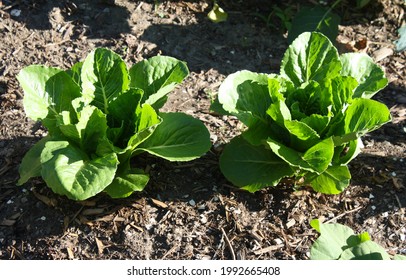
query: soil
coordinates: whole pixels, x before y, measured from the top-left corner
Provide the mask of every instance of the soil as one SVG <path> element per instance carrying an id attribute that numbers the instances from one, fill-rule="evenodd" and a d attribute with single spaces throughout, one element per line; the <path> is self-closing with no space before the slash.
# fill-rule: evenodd
<path id="1" fill-rule="evenodd" d="M 391 254 L 406 254 L 406 188 L 406 140 L 405 135 L 406 105 L 406 52 L 395 52 L 394 41 L 398 39 L 397 29 L 404 23 L 405 2 L 401 0 L 376 0 L 363 9 L 355 9 L 353 1 L 342 1 L 334 10 L 342 17 L 337 44 L 341 52 L 355 51 L 368 53 L 384 69 L 391 83 L 373 98 L 390 107 L 393 121 L 363 138 L 364 150 L 350 165 L 352 180 L 350 185 L 341 195 L 323 195 L 306 188 L 295 190 L 289 185 L 268 188 L 253 194 L 234 188 L 219 171 L 218 159 L 224 144 L 242 131 L 237 119 L 212 114 L 208 107 L 219 86 L 227 75 L 242 69 L 268 73 L 278 72 L 281 58 L 288 45 L 283 23 L 274 14 L 269 23 L 259 17 L 271 15 L 275 7 L 294 13 L 303 5 L 315 5 L 315 1 L 242 1 L 220 1 L 221 6 L 229 13 L 228 21 L 216 24 L 205 17 L 213 5 L 211 1 L 134 1 L 126 0 L 106 1 L 64 0 L 58 1 L 36 0 L 2 0 L 0 5 L 0 259 L 278 259 L 309 260 L 309 249 L 319 235 L 308 225 L 312 219 L 319 218 L 326 222 L 338 222 L 349 226 L 357 233 L 366 231 Z M 19 162 L 30 147 L 47 133 L 42 127 L 25 116 L 22 101 L 23 93 L 15 77 L 23 67 L 33 64 L 43 64 L 66 69 L 85 57 L 94 47 L 107 47 L 120 54 L 129 65 L 157 54 L 169 55 L 187 61 L 191 74 L 170 96 L 164 110 L 186 112 L 203 121 L 211 133 L 213 148 L 201 158 L 187 163 L 172 163 L 150 156 L 140 158 L 151 178 L 146 189 L 125 199 L 112 199 L 102 194 L 80 203 L 54 194 L 41 179 L 32 180 L 22 187 L 17 187 Z"/>

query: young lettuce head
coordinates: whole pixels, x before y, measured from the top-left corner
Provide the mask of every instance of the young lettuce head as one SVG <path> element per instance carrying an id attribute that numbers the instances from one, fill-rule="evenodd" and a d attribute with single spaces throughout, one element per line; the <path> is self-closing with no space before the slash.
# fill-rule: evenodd
<path id="1" fill-rule="evenodd" d="M 309 185 L 318 192 L 329 194 L 341 193 L 349 184 L 351 176 L 347 165 L 360 151 L 362 144 L 360 137 L 378 128 L 391 120 L 390 112 L 384 104 L 369 98 L 387 85 L 387 80 L 381 68 L 373 62 L 371 58 L 365 54 L 353 53 L 339 55 L 333 44 L 321 33 L 307 32 L 300 35 L 288 48 L 283 58 L 279 75 L 258 73 L 244 70 L 229 75 L 219 88 L 218 99 L 212 110 L 236 116 L 248 128 L 239 136 L 234 138 L 226 146 L 220 158 L 220 167 L 225 177 L 235 185 L 249 191 L 254 192 L 269 186 L 276 186 L 282 178 L 294 177 L 297 183 Z"/>
<path id="2" fill-rule="evenodd" d="M 200 121 L 182 113 L 160 113 L 159 109 L 166 103 L 168 93 L 190 73 L 185 63 L 171 57 L 157 56 L 137 63 L 128 70 L 124 61 L 115 53 L 106 49 L 99 48 L 90 53 L 83 62 L 79 62 L 67 71 L 51 67 L 34 65 L 24 68 L 17 77 L 24 91 L 24 106 L 27 116 L 42 123 L 48 130 L 48 135 L 35 144 L 22 160 L 18 185 L 22 185 L 32 177 L 41 176 L 47 184 L 54 192 L 75 200 L 84 200 L 103 191 L 114 198 L 127 197 L 135 191 L 142 191 L 150 178 L 142 169 L 133 167 L 130 161 L 133 157 L 144 152 L 172 161 L 188 161 L 199 157 L 209 150 L 211 146 L 209 133 L 207 129 Z"/>

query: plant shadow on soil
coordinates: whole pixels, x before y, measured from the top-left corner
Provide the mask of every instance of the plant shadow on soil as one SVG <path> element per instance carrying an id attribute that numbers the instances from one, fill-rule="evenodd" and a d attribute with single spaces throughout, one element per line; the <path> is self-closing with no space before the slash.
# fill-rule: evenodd
<path id="1" fill-rule="evenodd" d="M 82 0 L 74 0 L 52 1 L 42 0 L 38 1 L 28 0 L 21 6 L 23 12 L 21 17 L 15 17 L 15 20 L 24 22 L 29 29 L 44 30 L 49 30 L 53 28 L 59 30 L 65 27 L 60 25 L 69 22 L 75 22 L 75 26 L 81 26 L 86 36 L 95 38 L 104 37 L 114 38 L 118 36 L 122 33 L 129 33 L 131 30 L 128 20 L 130 13 L 127 9 L 118 5 L 108 4 L 109 1 L 95 0 L 90 1 Z M 48 18 L 43 16 L 48 14 Z"/>

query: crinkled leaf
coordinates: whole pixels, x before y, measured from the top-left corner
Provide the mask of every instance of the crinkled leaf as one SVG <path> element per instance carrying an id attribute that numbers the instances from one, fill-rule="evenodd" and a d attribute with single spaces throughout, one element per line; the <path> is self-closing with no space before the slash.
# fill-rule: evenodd
<path id="1" fill-rule="evenodd" d="M 377 101 L 367 99 L 357 98 L 350 104 L 345 112 L 344 127 L 344 134 L 356 133 L 358 137 L 365 135 L 365 134 L 378 128 L 391 120 L 391 115 L 389 110 L 386 105 Z"/>
<path id="2" fill-rule="evenodd" d="M 144 151 L 171 161 L 188 161 L 200 157 L 211 148 L 210 135 L 207 129 L 201 121 L 183 113 L 161 113 L 162 123 L 160 123 L 151 136 L 140 145 L 137 149 Z"/>
<path id="3" fill-rule="evenodd" d="M 338 34 L 338 27 L 341 20 L 339 16 L 332 12 L 330 8 L 325 8 L 320 6 L 316 6 L 311 8 L 307 7 L 300 9 L 298 13 L 293 18 L 291 27 L 289 31 L 287 40 L 290 43 L 297 37 L 304 32 L 312 32 L 314 31 L 322 33 L 334 42 Z"/>
<path id="4" fill-rule="evenodd" d="M 303 124 L 304 123 L 315 131 L 318 135 L 322 135 L 322 132 L 324 132 L 328 126 L 330 121 L 330 117 L 328 116 L 324 116 L 317 114 L 313 114 L 300 120 Z"/>
<path id="5" fill-rule="evenodd" d="M 271 99 L 268 88 L 268 76 L 264 74 L 260 74 L 244 70 L 230 75 L 226 78 L 219 88 L 218 99 L 224 109 L 231 114 L 236 116 L 244 123 L 249 126 L 257 120 L 260 119 L 264 121 L 266 120 L 266 111 L 271 103 Z"/>
<path id="6" fill-rule="evenodd" d="M 18 186 L 20 186 L 27 182 L 30 178 L 37 177 L 41 176 L 41 162 L 40 157 L 43 150 L 45 146 L 46 142 L 50 140 L 50 136 L 46 136 L 39 141 L 25 154 L 19 167 L 19 171 L 20 177 L 17 183 Z"/>
<path id="7" fill-rule="evenodd" d="M 84 63 L 80 61 L 80 62 L 75 63 L 72 67 L 72 68 L 65 71 L 72 79 L 77 85 L 81 86 L 81 73 L 83 64 Z"/>
<path id="8" fill-rule="evenodd" d="M 250 125 L 250 126 L 247 130 L 242 133 L 242 137 L 252 145 L 261 145 L 264 140 L 271 136 L 273 132 L 270 128 L 269 124 L 258 120 Z"/>
<path id="9" fill-rule="evenodd" d="M 130 68 L 129 72 L 131 79 L 130 87 L 141 88 L 144 92 L 141 104 L 145 102 L 151 105 L 156 109 L 161 108 L 166 100 L 166 95 L 175 88 L 176 85 L 180 83 L 189 75 L 189 71 L 185 62 L 179 60 L 168 56 L 156 56 L 137 63 Z"/>
<path id="10" fill-rule="evenodd" d="M 331 99 L 331 105 L 333 114 L 336 115 L 344 109 L 347 105 L 347 104 L 351 103 L 354 91 L 358 84 L 357 80 L 355 78 L 348 76 L 339 76 L 332 79 L 326 80 L 323 85 L 322 94 L 325 98 Z"/>
<path id="11" fill-rule="evenodd" d="M 353 230 L 346 226 L 339 224 L 322 224 L 318 219 L 310 221 L 312 222 L 309 224 L 321 234 L 311 247 L 310 256 L 311 260 L 335 260 L 339 259 L 344 249 L 348 247 L 347 240 L 354 234 Z"/>
<path id="12" fill-rule="evenodd" d="M 48 141 L 45 146 L 41 154 L 41 160 L 42 168 L 41 173 L 44 180 L 49 187 L 56 193 L 64 195 L 73 200 L 84 200 L 95 195 L 103 190 L 113 181 L 118 164 L 117 156 L 113 153 L 101 157 L 89 158 L 87 154 L 75 146 L 66 141 Z"/>
<path id="13" fill-rule="evenodd" d="M 322 173 L 314 176 L 310 182 L 311 187 L 316 191 L 321 193 L 328 194 L 338 194 L 342 192 L 349 184 L 351 177 L 350 173 L 347 166 L 330 166 Z"/>
<path id="14" fill-rule="evenodd" d="M 290 120 L 291 120 L 291 114 L 289 109 L 283 100 L 278 100 L 270 105 L 266 112 L 279 126 L 284 127 L 285 121 Z"/>
<path id="15" fill-rule="evenodd" d="M 268 138 L 267 143 L 274 153 L 289 164 L 296 167 L 319 174 L 325 171 L 333 156 L 334 150 L 334 144 L 331 138 L 328 138 L 320 142 L 308 149 L 305 153 L 299 152 L 293 149 L 282 144 L 277 142 L 270 138 Z"/>
<path id="16" fill-rule="evenodd" d="M 285 53 L 281 65 L 281 76 L 290 80 L 297 88 L 303 83 L 313 80 L 317 82 L 321 82 L 326 79 L 331 79 L 335 77 L 340 73 L 341 65 L 337 50 L 331 42 L 325 36 L 320 33 L 314 32 L 305 32 L 295 39 Z"/>
<path id="17" fill-rule="evenodd" d="M 291 176 L 293 175 L 293 171 L 289 165 L 282 160 L 271 151 L 263 146 L 254 146 L 252 145 L 241 137 L 235 137 L 226 146 L 220 158 L 220 168 L 225 177 L 236 186 L 241 187 L 251 192 L 254 192 L 268 186 L 276 186 L 282 178 Z"/>
<path id="18" fill-rule="evenodd" d="M 138 169 L 130 169 L 123 174 L 115 177 L 112 183 L 104 190 L 110 197 L 115 198 L 124 198 L 130 196 L 134 192 L 143 190 L 147 184 L 149 180 L 149 176 L 145 174 L 142 170 Z"/>
<path id="19" fill-rule="evenodd" d="M 356 139 L 356 140 L 349 141 L 349 142 L 339 147 L 335 147 L 335 154 L 333 160 L 336 164 L 340 165 L 347 164 L 358 155 L 363 147 L 363 143 L 360 139 Z"/>
<path id="20" fill-rule="evenodd" d="M 119 96 L 109 103 L 109 116 L 111 119 L 110 123 L 111 127 L 120 126 L 122 122 L 125 122 L 127 125 L 131 123 L 134 124 L 136 123 L 137 115 L 141 107 L 140 102 L 142 98 L 143 92 L 141 89 L 131 88 L 129 90 L 123 93 Z M 136 129 L 133 127 L 133 131 Z"/>
<path id="21" fill-rule="evenodd" d="M 154 132 L 157 127 L 162 121 L 162 120 L 151 105 L 144 103 L 138 114 L 137 127 L 137 131 L 130 139 L 127 146 L 134 149 L 140 144 L 150 137 Z"/>
<path id="22" fill-rule="evenodd" d="M 27 116 L 34 120 L 40 120 L 45 118 L 48 116 L 54 116 L 63 111 L 71 111 L 72 108 L 71 101 L 75 98 L 80 96 L 80 88 L 71 78 L 68 74 L 61 70 L 56 68 L 37 65 L 32 65 L 21 70 L 17 77 L 24 91 L 23 105 Z"/>
<path id="23" fill-rule="evenodd" d="M 290 142 L 291 140 L 290 146 L 295 148 L 296 150 L 304 152 L 319 141 L 320 141 L 320 138 L 316 131 L 306 124 L 306 123 L 295 120 L 291 121 L 292 120 L 285 120 L 284 125 L 289 132 L 291 137 Z"/>
<path id="24" fill-rule="evenodd" d="M 332 138 L 327 138 L 311 147 L 303 154 L 303 160 L 307 162 L 311 166 L 313 170 L 320 173 L 324 172 L 328 167 L 332 160 L 334 152 L 334 143 Z"/>
<path id="25" fill-rule="evenodd" d="M 99 48 L 93 51 L 88 55 L 83 63 L 81 74 L 82 88 L 84 97 L 92 100 L 92 104 L 101 110 L 105 113 L 109 112 L 108 108 L 111 101 L 129 88 L 129 78 L 126 65 L 119 55 L 107 49 Z"/>
<path id="26" fill-rule="evenodd" d="M 366 98 L 370 98 L 375 95 L 378 91 L 384 88 L 388 83 L 388 81 L 383 70 L 366 54 L 360 53 L 347 53 L 342 55 L 341 55 L 340 59 L 342 63 L 341 75 L 346 76 L 350 76 L 356 79 L 359 84 L 356 88 L 353 97 L 356 98 L 361 97 Z"/>
<path id="27" fill-rule="evenodd" d="M 93 106 L 86 106 L 82 111 L 78 113 L 78 124 L 69 124 L 59 125 L 60 130 L 68 140 L 72 143 L 76 143 L 86 154 L 90 155 L 96 152 L 98 144 L 100 143 L 102 139 L 107 138 L 107 122 L 106 115 L 102 111 L 97 108 Z"/>

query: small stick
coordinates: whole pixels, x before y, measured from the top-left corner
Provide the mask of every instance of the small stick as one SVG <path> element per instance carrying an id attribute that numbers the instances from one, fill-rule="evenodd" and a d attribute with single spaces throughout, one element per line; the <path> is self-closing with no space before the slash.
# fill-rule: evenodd
<path id="1" fill-rule="evenodd" d="M 232 256 L 233 261 L 234 260 L 236 260 L 235 254 L 230 241 L 227 236 L 226 233 L 223 228 L 221 228 L 222 232 L 228 246 Z"/>
<path id="2" fill-rule="evenodd" d="M 336 220 L 347 214 L 354 212 L 362 208 L 362 206 L 360 206 L 356 208 L 345 212 L 323 223 L 330 223 L 335 220 Z"/>

